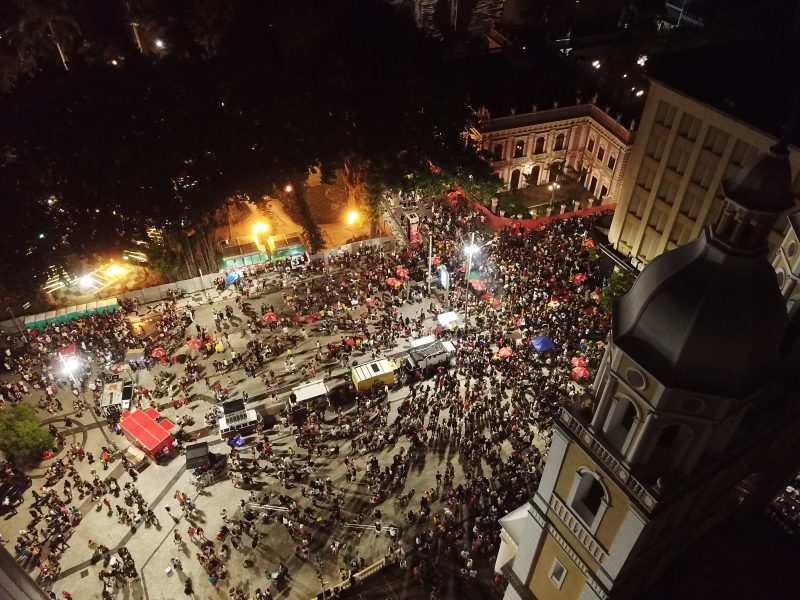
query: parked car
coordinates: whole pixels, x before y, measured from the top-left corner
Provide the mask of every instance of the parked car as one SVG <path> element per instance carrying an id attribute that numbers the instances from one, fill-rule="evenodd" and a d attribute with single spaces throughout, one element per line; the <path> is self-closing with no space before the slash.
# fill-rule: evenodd
<path id="1" fill-rule="evenodd" d="M 6 512 L 22 502 L 24 492 L 31 486 L 32 482 L 31 478 L 23 475 L 13 475 L 0 485 L 0 513 Z"/>

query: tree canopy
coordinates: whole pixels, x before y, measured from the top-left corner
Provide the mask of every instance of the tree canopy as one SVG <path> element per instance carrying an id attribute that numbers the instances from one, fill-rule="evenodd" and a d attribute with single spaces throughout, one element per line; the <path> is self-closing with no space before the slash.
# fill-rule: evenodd
<path id="1" fill-rule="evenodd" d="M 28 404 L 20 403 L 14 406 L 7 406 L 0 413 L 0 450 L 11 461 L 25 461 L 37 459 L 43 451 L 54 448 L 54 440 L 47 430 L 41 425 L 35 409 Z"/>
<path id="2" fill-rule="evenodd" d="M 377 214 L 384 189 L 432 189 L 460 181 L 478 191 L 496 184 L 489 167 L 464 141 L 471 114 L 463 88 L 448 78 L 448 66 L 435 42 L 425 38 L 406 13 L 370 0 L 263 2 L 256 0 L 179 0 L 168 5 L 146 0 L 118 0 L 99 9 L 87 0 L 66 3 L 55 0 L 25 0 L 0 11 L 0 28 L 12 34 L 0 53 L 0 67 L 17 56 L 10 91 L 0 95 L 0 201 L 13 228 L 0 242 L 0 279 L 12 278 L 21 270 L 39 274 L 66 253 L 85 255 L 107 252 L 143 238 L 146 227 L 162 228 L 169 240 L 214 227 L 213 215 L 230 196 L 245 195 L 256 199 L 290 182 L 303 181 L 311 168 L 319 168 L 327 180 L 338 170 L 344 173 L 352 198 Z M 301 214 L 310 215 L 302 193 L 293 196 Z M 432 179 L 431 161 L 447 174 Z M 305 223 L 311 238 L 313 223 Z"/>

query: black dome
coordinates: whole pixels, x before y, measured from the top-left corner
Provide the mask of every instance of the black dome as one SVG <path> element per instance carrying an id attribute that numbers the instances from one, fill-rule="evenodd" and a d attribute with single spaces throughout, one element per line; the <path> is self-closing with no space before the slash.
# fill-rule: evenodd
<path id="1" fill-rule="evenodd" d="M 760 388 L 772 377 L 779 364 L 781 343 L 788 323 L 786 308 L 778 287 L 775 272 L 762 254 L 744 255 L 729 252 L 715 245 L 707 232 L 698 240 L 657 257 L 643 271 L 629 293 L 614 303 L 613 342 L 666 386 L 708 394 L 743 398 Z"/>

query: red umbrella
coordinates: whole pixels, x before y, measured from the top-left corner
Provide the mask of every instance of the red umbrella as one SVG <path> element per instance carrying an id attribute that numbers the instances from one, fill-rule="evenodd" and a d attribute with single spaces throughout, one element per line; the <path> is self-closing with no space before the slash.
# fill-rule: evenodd
<path id="1" fill-rule="evenodd" d="M 584 247 L 588 249 L 591 249 L 595 247 L 595 242 L 590 238 L 585 238 L 583 242 Z"/>
<path id="2" fill-rule="evenodd" d="M 498 352 L 498 356 L 501 358 L 507 358 L 513 355 L 513 350 L 509 347 L 502 347 Z"/>
<path id="3" fill-rule="evenodd" d="M 431 260 L 432 265 L 439 265 L 441 262 L 441 258 L 438 256 L 433 256 Z"/>
<path id="4" fill-rule="evenodd" d="M 491 300 L 492 296 L 491 293 L 488 292 L 480 296 L 480 300 L 484 301 L 488 301 Z"/>
<path id="5" fill-rule="evenodd" d="M 151 352 L 151 356 L 157 358 L 162 358 L 166 356 L 166 352 L 164 348 L 162 347 L 157 347 Z"/>
<path id="6" fill-rule="evenodd" d="M 298 324 L 302 322 L 302 320 L 300 316 L 295 315 L 295 316 L 292 317 L 292 321 L 296 324 Z"/>
<path id="7" fill-rule="evenodd" d="M 474 279 L 476 280 L 471 280 L 470 282 L 474 290 L 479 291 L 484 291 L 487 289 L 487 285 L 482 281 L 478 279 Z"/>
<path id="8" fill-rule="evenodd" d="M 345 339 L 345 344 L 351 347 L 353 347 L 355 344 L 355 340 L 352 338 L 349 338 Z"/>
<path id="9" fill-rule="evenodd" d="M 61 356 L 65 357 L 73 355 L 76 353 L 77 348 L 75 343 L 70 343 L 70 344 L 58 350 L 58 352 Z"/>
<path id="10" fill-rule="evenodd" d="M 277 315 L 273 312 L 268 312 L 264 314 L 262 318 L 264 322 L 271 323 L 275 323 L 279 320 L 278 319 Z"/>
<path id="11" fill-rule="evenodd" d="M 404 278 L 408 276 L 409 272 L 408 270 L 402 267 L 398 267 L 396 271 L 396 275 L 400 278 Z"/>
<path id="12" fill-rule="evenodd" d="M 121 368 L 121 365 L 119 364 L 114 364 L 111 368 L 112 372 L 117 373 L 118 373 Z"/>
<path id="13" fill-rule="evenodd" d="M 202 339 L 196 338 L 191 338 L 187 343 L 188 348 L 192 350 L 197 350 L 204 346 L 205 344 Z"/>
<path id="14" fill-rule="evenodd" d="M 591 373 L 587 368 L 580 366 L 575 366 L 571 371 L 571 377 L 577 382 L 590 377 Z"/>
<path id="15" fill-rule="evenodd" d="M 393 278 L 388 278 L 386 281 L 387 284 L 392 287 L 397 287 L 401 285 L 403 283 L 398 280 L 399 279 Z"/>
<path id="16" fill-rule="evenodd" d="M 573 282 L 577 283 L 581 283 L 585 281 L 587 278 L 586 274 L 580 273 L 576 273 L 572 278 Z"/>
<path id="17" fill-rule="evenodd" d="M 308 316 L 305 318 L 305 322 L 308 324 L 310 324 L 314 322 L 314 317 L 312 316 Z"/>
<path id="18" fill-rule="evenodd" d="M 498 299 L 494 299 L 493 301 L 492 299 L 492 304 L 494 307 L 498 307 L 501 305 L 501 301 Z"/>
<path id="19" fill-rule="evenodd" d="M 576 356 L 572 358 L 570 362 L 573 367 L 586 367 L 586 363 L 585 359 Z"/>

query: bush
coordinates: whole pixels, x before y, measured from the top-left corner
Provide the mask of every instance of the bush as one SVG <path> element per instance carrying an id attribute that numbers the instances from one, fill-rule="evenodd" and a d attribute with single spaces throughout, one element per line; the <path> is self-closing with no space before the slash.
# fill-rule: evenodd
<path id="1" fill-rule="evenodd" d="M 604 307 L 611 312 L 613 299 L 619 297 L 624 296 L 632 288 L 638 274 L 633 271 L 616 267 L 605 283 L 602 290 L 601 297 L 601 301 Z"/>

